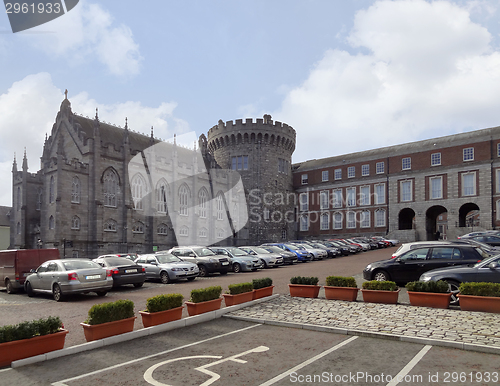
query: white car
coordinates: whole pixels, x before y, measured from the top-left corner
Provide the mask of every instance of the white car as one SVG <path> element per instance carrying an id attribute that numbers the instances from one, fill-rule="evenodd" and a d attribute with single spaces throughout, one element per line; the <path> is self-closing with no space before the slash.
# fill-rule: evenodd
<path id="1" fill-rule="evenodd" d="M 239 248 L 249 254 L 258 258 L 262 262 L 263 268 L 277 267 L 283 265 L 283 258 L 280 254 L 276 253 L 269 252 L 269 251 L 261 247 L 255 246 L 244 246 Z"/>
<path id="2" fill-rule="evenodd" d="M 294 243 L 294 245 L 301 249 L 305 250 L 313 255 L 313 260 L 322 260 L 327 258 L 328 257 L 328 253 L 326 250 L 312 247 L 308 244 L 302 243 Z"/>

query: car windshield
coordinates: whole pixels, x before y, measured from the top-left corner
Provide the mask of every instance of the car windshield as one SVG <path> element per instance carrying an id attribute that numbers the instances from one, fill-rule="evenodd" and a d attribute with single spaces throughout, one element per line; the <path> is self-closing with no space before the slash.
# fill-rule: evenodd
<path id="1" fill-rule="evenodd" d="M 269 251 L 261 247 L 252 247 L 253 251 L 259 254 L 266 254 L 270 253 Z"/>
<path id="2" fill-rule="evenodd" d="M 271 253 L 281 253 L 284 251 L 279 248 L 280 247 L 270 246 L 264 246 L 266 247 L 262 247 L 262 248 Z"/>
<path id="3" fill-rule="evenodd" d="M 294 250 L 298 250 L 301 249 L 297 246 L 293 244 L 286 244 L 284 245 L 290 249 Z"/>
<path id="4" fill-rule="evenodd" d="M 176 256 L 171 254 L 159 254 L 155 256 L 158 260 L 160 264 L 172 263 L 177 262 L 181 262 L 182 260 Z"/>
<path id="5" fill-rule="evenodd" d="M 195 255 L 202 256 L 212 256 L 216 254 L 208 248 L 194 248 L 193 251 L 197 254 Z"/>
<path id="6" fill-rule="evenodd" d="M 64 261 L 62 262 L 65 269 L 68 270 L 84 269 L 93 268 L 101 268 L 98 264 L 93 262 L 89 260 L 85 260 L 81 259 L 83 260 L 78 260 Z"/>
<path id="7" fill-rule="evenodd" d="M 244 256 L 249 255 L 244 251 L 239 248 L 233 247 L 231 248 L 227 248 L 227 250 L 233 254 L 235 256 Z"/>

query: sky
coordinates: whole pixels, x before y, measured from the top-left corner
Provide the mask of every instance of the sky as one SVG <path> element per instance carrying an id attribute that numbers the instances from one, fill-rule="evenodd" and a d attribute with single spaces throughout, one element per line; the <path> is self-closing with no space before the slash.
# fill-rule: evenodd
<path id="1" fill-rule="evenodd" d="M 0 177 L 5 188 L 0 193 L 0 205 L 12 205 L 12 165 L 15 156 L 20 169 L 25 150 L 30 173 L 38 171 L 45 136 L 50 133 L 66 89 L 74 112 L 93 117 L 97 107 L 100 120 L 124 127 L 126 117 L 130 129 L 149 135 L 152 125 L 155 137 L 163 139 L 194 131 L 198 137 L 222 120 L 257 118 L 270 113 L 275 120 L 287 123 L 297 131 L 297 141 L 292 163 L 333 156 L 500 125 L 500 0 L 444 1 L 407 0 L 197 0 L 80 0 L 77 6 L 66 14 L 50 22 L 22 32 L 12 33 L 6 12 L 0 17 Z"/>

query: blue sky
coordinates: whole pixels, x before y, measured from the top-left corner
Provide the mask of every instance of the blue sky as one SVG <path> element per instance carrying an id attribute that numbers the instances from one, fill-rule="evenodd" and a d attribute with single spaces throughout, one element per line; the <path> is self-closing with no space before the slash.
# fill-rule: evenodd
<path id="1" fill-rule="evenodd" d="M 127 116 L 130 129 L 149 134 L 152 125 L 156 136 L 163 139 L 187 132 L 205 133 L 221 119 L 257 118 L 268 112 L 276 120 L 288 123 L 297 130 L 297 144 L 293 162 L 319 158 L 499 125 L 500 77 L 499 20 L 500 1 L 448 1 L 282 0 L 172 1 L 80 0 L 79 4 L 66 15 L 33 29 L 12 34 L 6 13 L 0 19 L 0 132 L 0 176 L 8 189 L 0 193 L 0 205 L 11 205 L 11 168 L 15 152 L 19 165 L 26 147 L 30 171 L 37 172 L 44 138 L 50 131 L 66 88 L 74 111 L 93 117 L 97 106 L 101 120 L 123 126 Z"/>

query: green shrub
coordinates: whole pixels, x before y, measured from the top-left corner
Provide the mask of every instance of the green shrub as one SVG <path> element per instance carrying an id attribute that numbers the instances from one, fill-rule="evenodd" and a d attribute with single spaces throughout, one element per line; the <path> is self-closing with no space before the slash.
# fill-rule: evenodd
<path id="1" fill-rule="evenodd" d="M 182 306 L 183 298 L 183 294 L 173 293 L 171 294 L 163 294 L 152 297 L 147 299 L 146 304 L 146 311 L 150 313 L 169 310 L 175 308 Z"/>
<path id="2" fill-rule="evenodd" d="M 406 289 L 409 291 L 417 292 L 440 293 L 446 293 L 450 292 L 448 285 L 445 281 L 440 280 L 438 281 L 429 281 L 425 282 L 421 281 L 416 281 L 410 282 L 406 284 Z"/>
<path id="3" fill-rule="evenodd" d="M 134 303 L 130 300 L 116 300 L 118 301 L 93 305 L 88 312 L 88 319 L 84 322 L 90 325 L 95 325 L 104 323 L 114 321 L 130 318 L 134 316 Z"/>
<path id="4" fill-rule="evenodd" d="M 209 287 L 200 289 L 193 289 L 191 292 L 191 297 L 190 301 L 194 303 L 196 303 L 213 300 L 220 298 L 222 291 L 222 287 L 220 286 L 213 286 Z"/>
<path id="5" fill-rule="evenodd" d="M 320 280 L 316 277 L 307 277 L 295 276 L 297 277 L 292 277 L 290 280 L 290 284 L 313 285 L 317 285 L 319 281 Z"/>
<path id="6" fill-rule="evenodd" d="M 272 280 L 271 278 L 267 277 L 268 278 L 254 279 L 252 281 L 253 287 L 254 289 L 258 289 L 272 286 L 273 281 Z"/>
<path id="7" fill-rule="evenodd" d="M 326 279 L 326 285 L 328 286 L 345 287 L 349 287 L 356 288 L 357 286 L 356 281 L 354 277 L 332 276 L 328 276 Z"/>
<path id="8" fill-rule="evenodd" d="M 253 283 L 249 282 L 245 282 L 247 283 L 231 284 L 228 286 L 229 292 L 231 295 L 235 295 L 243 293 L 245 293 L 253 291 Z"/>
<path id="9" fill-rule="evenodd" d="M 362 287 L 363 289 L 370 290 L 378 290 L 395 291 L 399 288 L 398 287 L 395 282 L 391 281 L 381 281 L 373 280 L 371 281 L 367 281 L 363 282 Z"/>
<path id="10" fill-rule="evenodd" d="M 479 296 L 496 297 L 500 297 L 500 283 L 478 282 L 472 283 L 461 283 L 459 288 L 460 294 L 467 295 Z"/>
<path id="11" fill-rule="evenodd" d="M 59 317 L 47 317 L 49 318 L 23 322 L 16 325 L 8 325 L 0 327 L 0 343 L 3 343 L 17 340 L 28 339 L 33 337 L 46 335 L 55 333 L 62 329 L 62 323 Z"/>

